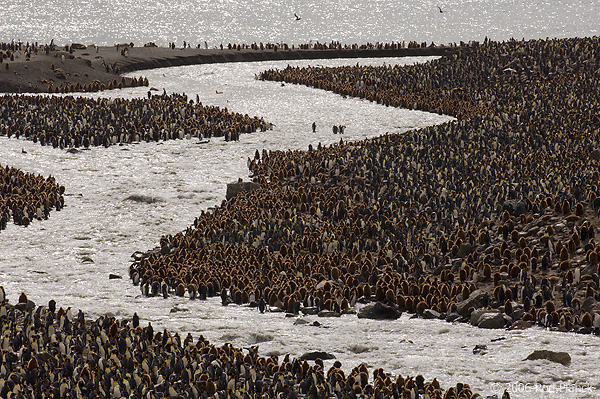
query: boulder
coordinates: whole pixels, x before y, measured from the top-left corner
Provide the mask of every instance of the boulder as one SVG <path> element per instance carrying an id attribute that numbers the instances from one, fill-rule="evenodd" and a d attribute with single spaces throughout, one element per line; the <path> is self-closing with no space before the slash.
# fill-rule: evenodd
<path id="1" fill-rule="evenodd" d="M 341 314 L 337 312 L 325 310 L 323 310 L 318 313 L 318 317 L 341 317 Z"/>
<path id="2" fill-rule="evenodd" d="M 479 319 L 477 325 L 479 328 L 490 329 L 494 329 L 503 328 L 505 324 L 505 320 L 503 315 L 499 313 L 484 313 Z"/>
<path id="3" fill-rule="evenodd" d="M 487 353 L 487 346 L 485 345 L 479 344 L 481 345 L 476 345 L 473 350 L 473 354 L 477 354 L 484 355 Z"/>
<path id="4" fill-rule="evenodd" d="M 592 297 L 588 297 L 583 301 L 582 308 L 585 312 L 592 312 L 592 308 L 593 310 L 597 304 L 597 303 L 596 299 Z"/>
<path id="5" fill-rule="evenodd" d="M 308 352 L 300 356 L 300 360 L 314 360 L 319 359 L 324 360 L 335 359 L 335 356 L 326 352 L 322 351 L 315 351 L 313 352 Z"/>
<path id="6" fill-rule="evenodd" d="M 569 365 L 571 363 L 571 359 L 570 355 L 566 352 L 557 352 L 546 350 L 536 350 L 529 355 L 525 360 L 533 360 L 544 359 L 565 365 Z"/>
<path id="7" fill-rule="evenodd" d="M 14 305 L 14 308 L 19 310 L 23 312 L 26 312 L 31 310 L 35 308 L 35 306 L 36 306 L 34 302 L 28 299 L 26 303 L 24 302 L 20 302 Z"/>
<path id="8" fill-rule="evenodd" d="M 519 320 L 523 317 L 524 313 L 525 313 L 523 309 L 516 309 L 518 310 L 514 310 L 510 315 L 510 316 L 512 319 L 513 320 Z"/>
<path id="9" fill-rule="evenodd" d="M 227 184 L 226 199 L 229 200 L 234 197 L 238 194 L 243 191 L 251 191 L 260 188 L 260 184 L 254 182 L 248 181 L 250 182 L 245 182 L 240 179 L 236 182 Z"/>
<path id="10" fill-rule="evenodd" d="M 450 312 L 452 313 L 448 313 L 445 319 L 445 321 L 449 322 L 453 322 L 459 320 L 462 316 L 459 314 L 455 312 Z"/>
<path id="11" fill-rule="evenodd" d="M 489 310 L 483 309 L 479 309 L 474 311 L 473 311 L 470 316 L 470 324 L 476 326 L 477 326 L 480 318 L 483 314 L 491 312 Z"/>
<path id="12" fill-rule="evenodd" d="M 368 305 L 359 310 L 358 314 L 358 318 L 363 318 L 383 320 L 385 319 L 392 320 L 398 319 L 401 316 L 402 312 L 396 308 L 383 304 L 377 301 L 376 303 Z"/>
<path id="13" fill-rule="evenodd" d="M 319 311 L 317 307 L 303 307 L 300 311 L 305 315 L 315 315 L 319 313 Z"/>
<path id="14" fill-rule="evenodd" d="M 441 315 L 440 313 L 432 309 L 426 309 L 423 313 L 423 318 L 428 319 L 439 319 Z"/>
<path id="15" fill-rule="evenodd" d="M 79 43 L 72 43 L 71 48 L 73 49 L 77 49 L 84 50 L 88 47 L 86 45 Z"/>
<path id="16" fill-rule="evenodd" d="M 483 298 L 485 294 L 485 290 L 475 290 L 470 294 L 468 298 L 462 301 L 457 304 L 457 311 L 460 315 L 464 316 L 468 316 L 468 311 L 470 307 L 474 307 L 476 309 L 483 306 Z"/>
<path id="17" fill-rule="evenodd" d="M 475 250 L 475 246 L 468 243 L 463 243 L 459 249 L 457 256 L 461 258 L 465 258 Z"/>

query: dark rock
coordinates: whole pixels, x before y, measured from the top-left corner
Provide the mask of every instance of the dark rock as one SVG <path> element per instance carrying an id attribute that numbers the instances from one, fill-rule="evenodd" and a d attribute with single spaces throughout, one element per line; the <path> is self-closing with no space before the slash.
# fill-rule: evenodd
<path id="1" fill-rule="evenodd" d="M 523 309 L 517 309 L 510 314 L 510 317 L 515 321 L 519 320 L 523 317 L 524 313 L 525 313 Z"/>
<path id="2" fill-rule="evenodd" d="M 389 320 L 393 320 L 397 319 L 401 316 L 402 312 L 396 308 L 383 304 L 379 302 L 375 302 L 377 303 L 367 305 L 359 310 L 358 314 L 358 318 L 363 318 L 383 320 L 385 319 Z"/>
<path id="3" fill-rule="evenodd" d="M 301 312 L 306 315 L 315 315 L 319 313 L 318 309 L 315 307 L 305 307 L 301 309 Z"/>
<path id="4" fill-rule="evenodd" d="M 19 310 L 23 312 L 26 312 L 30 310 L 35 308 L 35 306 L 36 306 L 34 302 L 28 299 L 27 302 L 28 303 L 20 302 L 14 305 L 14 308 Z"/>
<path id="5" fill-rule="evenodd" d="M 309 324 L 309 322 L 304 319 L 298 318 L 294 321 L 294 323 L 292 324 L 297 325 L 302 325 Z"/>
<path id="6" fill-rule="evenodd" d="M 72 43 L 71 46 L 72 50 L 73 49 L 85 50 L 87 47 L 86 45 L 79 43 Z"/>
<path id="7" fill-rule="evenodd" d="M 459 320 L 462 316 L 459 314 L 455 312 L 452 312 L 448 314 L 445 319 L 448 322 L 453 322 Z"/>
<path id="8" fill-rule="evenodd" d="M 185 312 L 189 311 L 190 310 L 186 308 L 182 308 L 175 306 L 170 311 L 170 313 Z"/>
<path id="9" fill-rule="evenodd" d="M 253 182 L 245 182 L 238 180 L 240 181 L 227 184 L 226 199 L 229 200 L 234 197 L 238 194 L 243 191 L 251 191 L 260 188 L 260 184 Z"/>
<path id="10" fill-rule="evenodd" d="M 326 352 L 320 351 L 316 351 L 312 352 L 309 352 L 304 354 L 300 356 L 300 360 L 314 360 L 319 359 L 324 360 L 335 359 L 335 356 Z"/>
<path id="11" fill-rule="evenodd" d="M 83 264 L 84 263 L 94 263 L 94 261 L 91 257 L 87 256 L 82 256 L 81 260 Z"/>
<path id="12" fill-rule="evenodd" d="M 109 275 L 109 279 L 122 279 L 122 276 L 110 273 Z"/>
<path id="13" fill-rule="evenodd" d="M 158 202 L 163 202 L 163 200 L 157 197 L 149 196 L 138 194 L 133 194 L 124 199 L 124 201 L 130 201 L 143 203 L 150 204 Z"/>
<path id="14" fill-rule="evenodd" d="M 477 309 L 470 314 L 470 324 L 476 326 L 477 326 L 480 319 L 483 314 L 491 312 L 489 310 L 483 309 Z"/>
<path id="15" fill-rule="evenodd" d="M 81 152 L 81 151 L 75 148 L 70 148 L 66 151 L 69 153 L 75 154 Z"/>
<path id="16" fill-rule="evenodd" d="M 460 315 L 464 316 L 468 316 L 468 312 L 469 308 L 474 307 L 475 309 L 479 308 L 483 306 L 483 299 L 486 292 L 483 290 L 475 290 L 470 294 L 468 298 L 462 301 L 457 304 L 457 311 Z"/>
<path id="17" fill-rule="evenodd" d="M 317 321 L 314 321 L 311 325 L 316 327 L 320 327 L 321 325 L 321 323 Z"/>
<path id="18" fill-rule="evenodd" d="M 423 313 L 423 318 L 428 319 L 439 319 L 440 317 L 440 313 L 432 309 L 426 309 Z"/>
<path id="19" fill-rule="evenodd" d="M 582 309 L 586 312 L 591 312 L 593 308 L 597 305 L 597 303 L 596 299 L 592 297 L 589 297 L 585 299 L 582 304 Z"/>
<path id="20" fill-rule="evenodd" d="M 490 329 L 494 329 L 503 328 L 505 325 L 504 315 L 497 313 L 484 313 L 479 319 L 477 325 L 479 328 Z"/>
<path id="21" fill-rule="evenodd" d="M 468 243 L 463 243 L 459 249 L 458 253 L 456 254 L 461 258 L 465 258 L 475 250 L 475 246 L 472 245 Z"/>
<path id="22" fill-rule="evenodd" d="M 545 350 L 536 350 L 529 355 L 525 360 L 533 360 L 544 359 L 565 365 L 569 365 L 571 363 L 571 359 L 570 355 L 566 352 L 556 352 Z"/>
<path id="23" fill-rule="evenodd" d="M 341 314 L 337 312 L 324 310 L 322 312 L 321 310 L 318 314 L 319 317 L 341 317 Z"/>
<path id="24" fill-rule="evenodd" d="M 473 350 L 473 354 L 477 354 L 484 355 L 487 353 L 487 346 L 485 345 L 476 345 Z"/>

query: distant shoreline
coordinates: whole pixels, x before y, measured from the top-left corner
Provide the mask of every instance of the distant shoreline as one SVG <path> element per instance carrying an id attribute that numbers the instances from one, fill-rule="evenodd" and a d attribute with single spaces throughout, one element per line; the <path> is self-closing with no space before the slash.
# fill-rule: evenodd
<path id="1" fill-rule="evenodd" d="M 120 50 L 115 46 L 102 46 L 75 50 L 71 53 L 60 47 L 47 54 L 41 50 L 38 54 L 33 54 L 28 61 L 23 51 L 15 51 L 14 60 L 4 59 L 0 66 L 0 93 L 48 93 L 51 86 L 55 90 L 62 88 L 68 92 L 99 91 L 85 88 L 96 82 L 97 89 L 102 84 L 105 90 L 114 83 L 122 82 L 124 87 L 131 86 L 131 79 L 123 79 L 120 74 L 142 70 L 187 65 L 219 63 L 311 59 L 362 58 L 421 56 L 443 56 L 463 49 L 463 47 L 438 47 L 383 49 L 330 49 L 318 50 L 292 49 L 288 50 L 220 49 L 212 49 L 152 47 L 128 47 L 128 56 L 122 55 Z"/>

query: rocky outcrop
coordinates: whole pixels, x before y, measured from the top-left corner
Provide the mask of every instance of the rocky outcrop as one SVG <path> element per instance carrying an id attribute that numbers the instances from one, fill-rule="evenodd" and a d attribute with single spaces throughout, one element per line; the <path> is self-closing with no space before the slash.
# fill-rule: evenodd
<path id="1" fill-rule="evenodd" d="M 226 199 L 229 200 L 237 195 L 243 191 L 251 191 L 260 188 L 260 184 L 254 182 L 248 181 L 250 182 L 245 182 L 240 180 L 227 184 Z"/>
<path id="2" fill-rule="evenodd" d="M 535 360 L 544 359 L 565 365 L 569 365 L 571 363 L 571 359 L 570 355 L 566 352 L 557 352 L 546 350 L 536 350 L 529 355 L 525 360 Z"/>
<path id="3" fill-rule="evenodd" d="M 397 319 L 401 316 L 402 312 L 396 308 L 384 304 L 377 301 L 376 303 L 368 305 L 359 310 L 358 315 L 357 313 L 358 318 L 364 318 L 382 320 L 393 320 Z"/>

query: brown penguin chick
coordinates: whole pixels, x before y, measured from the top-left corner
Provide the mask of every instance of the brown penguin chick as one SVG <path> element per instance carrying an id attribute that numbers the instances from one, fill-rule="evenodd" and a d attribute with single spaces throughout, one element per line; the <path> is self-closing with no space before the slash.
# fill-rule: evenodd
<path id="1" fill-rule="evenodd" d="M 511 233 L 511 241 L 516 244 L 518 241 L 520 237 L 518 232 L 515 228 Z"/>
<path id="2" fill-rule="evenodd" d="M 568 269 L 568 261 L 566 269 L 563 269 L 562 262 L 560 269 L 563 270 L 568 270 L 567 272 L 564 277 L 565 279 L 568 283 L 572 283 L 574 278 L 573 271 Z"/>
<path id="3" fill-rule="evenodd" d="M 550 321 L 551 325 L 554 327 L 558 326 L 560 322 L 560 317 L 557 311 L 553 311 L 550 315 L 551 320 Z"/>
<path id="4" fill-rule="evenodd" d="M 217 390 L 216 386 L 213 381 L 209 379 L 209 380 L 206 381 L 206 395 L 209 397 L 211 397 L 216 394 Z"/>
<path id="5" fill-rule="evenodd" d="M 596 296 L 593 294 L 595 294 L 594 290 L 590 284 L 588 284 L 586 289 L 585 298 L 587 298 L 585 299 Z"/>
<path id="6" fill-rule="evenodd" d="M 581 240 L 579 235 L 577 232 L 573 232 L 572 236 L 571 234 L 571 239 L 575 245 L 576 249 L 577 248 L 581 245 Z"/>
<path id="7" fill-rule="evenodd" d="M 507 299 L 505 302 L 504 311 L 505 314 L 509 316 L 513 313 L 513 308 L 512 303 L 511 301 Z"/>
<path id="8" fill-rule="evenodd" d="M 593 323 L 593 320 L 591 315 L 587 312 L 586 312 L 582 315 L 581 320 L 581 322 L 580 323 L 582 327 L 591 328 Z"/>
<path id="9" fill-rule="evenodd" d="M 493 255 L 494 259 L 499 260 L 501 257 L 501 249 L 498 247 L 494 247 L 493 250 Z"/>
<path id="10" fill-rule="evenodd" d="M 26 294 L 23 291 L 18 298 L 18 303 L 22 303 L 26 304 L 28 303 L 28 299 Z"/>
<path id="11" fill-rule="evenodd" d="M 569 258 L 569 252 L 566 247 L 562 247 L 562 248 L 560 251 L 560 260 L 563 261 L 567 261 Z"/>
<path id="12" fill-rule="evenodd" d="M 553 301 L 551 300 L 549 300 L 545 302 L 544 306 L 546 310 L 547 313 L 551 313 L 555 311 L 556 309 L 556 307 Z"/>
<path id="13" fill-rule="evenodd" d="M 566 215 L 568 215 L 571 211 L 571 207 L 570 202 L 565 199 L 563 202 L 562 209 L 562 213 Z"/>
<path id="14" fill-rule="evenodd" d="M 486 263 L 483 267 L 483 275 L 484 277 L 489 279 L 491 276 L 492 270 L 490 265 Z"/>
<path id="15" fill-rule="evenodd" d="M 499 282 L 501 279 L 501 274 L 497 272 L 495 272 L 493 277 L 494 285 L 494 286 L 498 286 Z"/>
<path id="16" fill-rule="evenodd" d="M 427 303 L 424 301 L 419 301 L 421 302 L 417 303 L 416 309 L 416 313 L 419 315 L 422 315 L 423 313 L 428 307 Z"/>
<path id="17" fill-rule="evenodd" d="M 511 278 L 518 278 L 521 271 L 521 270 L 517 265 L 513 264 L 512 264 L 509 269 L 509 274 Z"/>
<path id="18" fill-rule="evenodd" d="M 524 313 L 522 317 L 522 320 L 527 322 L 531 322 L 535 321 L 534 318 L 534 317 L 531 313 L 527 312 L 528 313 Z"/>

